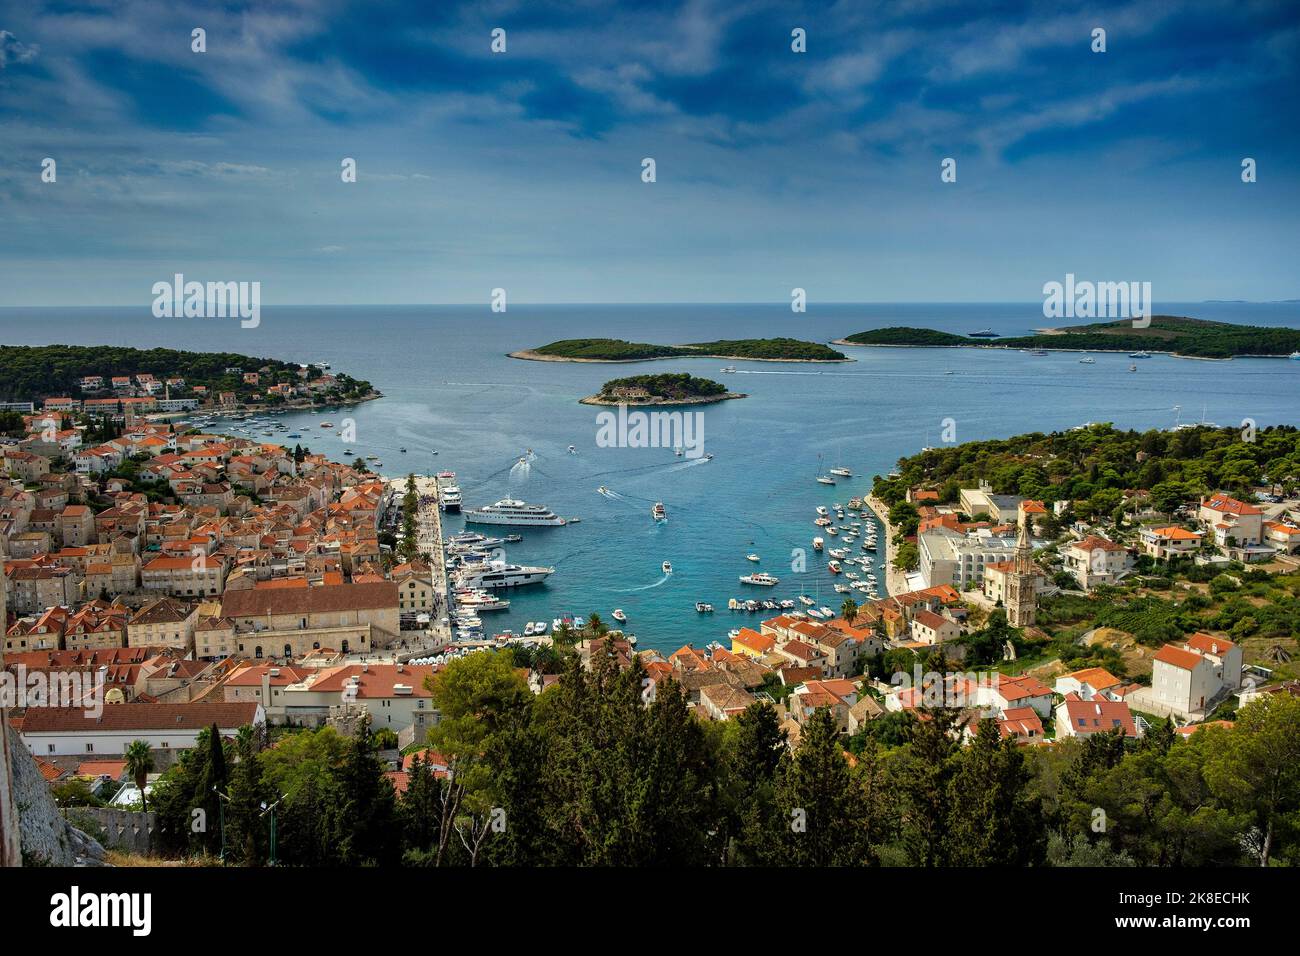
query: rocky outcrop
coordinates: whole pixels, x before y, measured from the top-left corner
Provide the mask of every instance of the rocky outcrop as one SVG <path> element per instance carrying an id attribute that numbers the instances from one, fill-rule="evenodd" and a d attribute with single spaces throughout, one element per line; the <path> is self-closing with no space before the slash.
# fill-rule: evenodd
<path id="1" fill-rule="evenodd" d="M 17 808 L 22 861 L 25 866 L 105 866 L 105 850 L 96 840 L 67 822 L 60 813 L 48 785 L 22 741 L 11 728 L 6 727 L 9 737 L 9 747 L 14 801 Z"/>

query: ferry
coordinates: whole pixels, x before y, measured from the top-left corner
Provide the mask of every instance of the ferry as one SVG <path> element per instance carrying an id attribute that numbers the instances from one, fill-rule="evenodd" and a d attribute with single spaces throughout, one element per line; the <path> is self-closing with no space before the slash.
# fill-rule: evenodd
<path id="1" fill-rule="evenodd" d="M 673 568 L 672 563 L 666 560 L 662 562 L 661 568 L 664 574 L 673 574 Z"/>
<path id="2" fill-rule="evenodd" d="M 446 512 L 457 512 L 461 510 L 461 494 L 456 482 L 456 473 L 451 471 L 443 471 L 436 474 L 436 484 L 438 492 L 439 508 Z"/>
<path id="3" fill-rule="evenodd" d="M 779 579 L 772 575 L 764 572 L 754 573 L 754 574 L 739 576 L 740 583 L 760 586 L 771 587 L 779 584 Z"/>
<path id="4" fill-rule="evenodd" d="M 662 522 L 667 520 L 666 510 L 662 502 L 656 502 L 652 508 L 652 515 L 655 521 Z"/>
<path id="5" fill-rule="evenodd" d="M 562 526 L 568 523 L 566 519 L 555 514 L 543 505 L 529 504 L 521 500 L 506 498 L 479 509 L 469 509 L 464 512 L 466 523 L 491 524 L 514 526 Z"/>

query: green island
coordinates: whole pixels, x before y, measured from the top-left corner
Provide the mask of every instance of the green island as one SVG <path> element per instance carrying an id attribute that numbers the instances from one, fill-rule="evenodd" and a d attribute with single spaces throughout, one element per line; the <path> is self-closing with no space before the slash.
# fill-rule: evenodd
<path id="1" fill-rule="evenodd" d="M 704 404 L 746 397 L 742 394 L 730 392 L 719 382 L 682 373 L 631 376 L 606 381 L 598 394 L 579 400 L 585 404 L 610 405 L 673 405 Z"/>
<path id="2" fill-rule="evenodd" d="M 378 396 L 370 383 L 339 372 L 330 373 L 317 366 L 227 352 L 196 352 L 159 348 L 145 350 L 114 346 L 78 346 L 55 344 L 43 346 L 0 345 L 0 402 L 39 402 L 52 397 L 92 398 L 122 394 L 113 388 L 113 377 L 129 377 L 133 391 L 139 384 L 138 376 L 147 375 L 164 384 L 171 380 L 184 380 L 170 389 L 171 398 L 188 398 L 205 392 L 210 397 L 231 392 L 241 404 L 255 400 L 259 404 L 341 404 Z M 304 401 L 270 391 L 274 386 L 292 386 Z M 103 381 L 99 387 L 83 387 L 83 380 L 96 377 Z"/>
<path id="3" fill-rule="evenodd" d="M 536 348 L 509 353 L 510 357 L 542 361 L 609 362 L 627 362 L 686 357 L 701 357 L 768 361 L 835 362 L 851 361 L 846 355 L 823 344 L 782 337 L 777 338 L 725 340 L 679 345 L 660 345 L 605 338 L 593 338 L 560 340 Z"/>
<path id="4" fill-rule="evenodd" d="M 844 345 L 932 347 L 966 347 L 1087 351 L 1133 351 L 1168 352 L 1176 356 L 1211 359 L 1225 359 L 1237 356 L 1287 356 L 1300 350 L 1300 329 L 1240 325 L 1185 317 L 1160 315 L 1152 317 L 1149 327 L 1139 328 L 1127 319 L 1045 330 L 1033 335 L 980 339 L 925 328 L 893 327 L 858 332 L 834 343 Z"/>

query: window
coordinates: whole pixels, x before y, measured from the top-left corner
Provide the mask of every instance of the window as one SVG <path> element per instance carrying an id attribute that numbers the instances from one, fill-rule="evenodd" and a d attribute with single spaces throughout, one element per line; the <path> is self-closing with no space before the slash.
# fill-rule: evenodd
<path id="1" fill-rule="evenodd" d="M 86 743 L 86 753 L 94 753 L 94 747 L 93 743 Z"/>

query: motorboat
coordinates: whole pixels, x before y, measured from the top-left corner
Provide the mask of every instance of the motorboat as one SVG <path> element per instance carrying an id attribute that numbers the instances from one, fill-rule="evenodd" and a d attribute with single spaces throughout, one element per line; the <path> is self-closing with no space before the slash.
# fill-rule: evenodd
<path id="1" fill-rule="evenodd" d="M 792 609 L 796 607 L 795 601 L 792 599 L 784 599 L 779 602 L 780 609 Z"/>
<path id="2" fill-rule="evenodd" d="M 828 509 L 824 506 L 817 506 L 816 511 L 817 514 L 822 517 L 828 517 Z"/>
<path id="3" fill-rule="evenodd" d="M 673 574 L 673 567 L 670 561 L 663 561 L 661 567 L 664 574 Z"/>
<path id="4" fill-rule="evenodd" d="M 545 621 L 533 621 L 534 633 L 539 636 L 546 634 L 547 629 L 547 625 Z"/>
<path id="5" fill-rule="evenodd" d="M 841 477 L 852 477 L 852 473 L 850 469 L 843 467 L 830 468 L 828 474 Z"/>
<path id="6" fill-rule="evenodd" d="M 815 551 L 819 552 L 823 550 L 824 546 L 824 539 L 821 537 L 814 537 L 812 540 L 812 545 Z"/>
<path id="7" fill-rule="evenodd" d="M 1130 353 L 1129 357 L 1132 358 L 1143 359 L 1147 359 L 1151 358 L 1151 354 L 1143 349 L 1136 352 Z"/>
<path id="8" fill-rule="evenodd" d="M 733 366 L 721 367 L 720 371 L 724 373 L 734 373 L 738 370 Z"/>
<path id="9" fill-rule="evenodd" d="M 627 616 L 625 612 L 620 608 L 613 609 L 612 615 L 613 619 L 621 623 L 626 622 Z"/>
<path id="10" fill-rule="evenodd" d="M 746 560 L 756 563 L 760 561 L 760 557 L 757 554 L 751 553 L 746 556 Z"/>
<path id="11" fill-rule="evenodd" d="M 700 613 L 711 613 L 715 610 L 711 604 L 703 602 L 696 602 L 695 607 L 696 611 Z"/>
<path id="12" fill-rule="evenodd" d="M 833 574 L 840 574 L 842 570 L 840 564 L 836 561 L 831 561 L 828 565 L 828 570 Z"/>
<path id="13" fill-rule="evenodd" d="M 652 515 L 655 521 L 659 522 L 663 522 L 667 520 L 666 510 L 662 502 L 656 502 L 652 508 Z"/>
<path id="14" fill-rule="evenodd" d="M 773 575 L 763 572 L 753 574 L 740 576 L 739 579 L 740 583 L 752 585 L 769 587 L 777 585 L 780 580 Z"/>
<path id="15" fill-rule="evenodd" d="M 577 452 L 576 446 L 572 444 L 568 446 L 568 453 L 572 454 L 576 454 Z"/>
<path id="16" fill-rule="evenodd" d="M 836 485 L 836 480 L 832 477 L 828 475 L 818 475 L 815 480 L 819 483 L 826 485 Z"/>
<path id="17" fill-rule="evenodd" d="M 800 595 L 798 598 L 799 602 L 807 606 L 811 606 L 815 605 L 815 600 L 805 595 Z"/>
<path id="18" fill-rule="evenodd" d="M 1079 364 L 1087 364 L 1089 365 L 1096 364 L 1096 360 L 1090 356 L 1079 360 Z"/>

